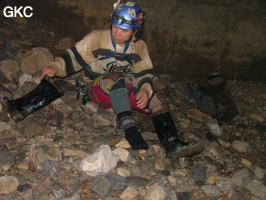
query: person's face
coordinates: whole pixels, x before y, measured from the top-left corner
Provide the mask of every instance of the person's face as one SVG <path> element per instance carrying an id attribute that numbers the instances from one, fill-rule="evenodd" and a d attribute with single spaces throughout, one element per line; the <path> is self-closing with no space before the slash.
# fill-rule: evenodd
<path id="1" fill-rule="evenodd" d="M 115 43 L 121 46 L 125 45 L 125 42 L 130 39 L 133 33 L 133 29 L 122 29 L 114 25 L 112 25 L 111 31 L 113 39 Z"/>

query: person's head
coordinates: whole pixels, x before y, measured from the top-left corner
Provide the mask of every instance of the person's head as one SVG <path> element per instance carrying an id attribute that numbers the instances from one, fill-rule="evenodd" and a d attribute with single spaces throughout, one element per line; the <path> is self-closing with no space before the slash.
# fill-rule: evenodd
<path id="1" fill-rule="evenodd" d="M 140 37 L 143 31 L 144 25 L 144 17 L 145 15 L 138 4 L 132 1 L 126 1 L 118 4 L 115 9 L 113 15 L 112 13 L 111 25 L 111 29 L 113 38 L 116 43 L 119 44 L 125 43 L 127 41 L 133 39 L 134 42 L 138 40 Z"/>

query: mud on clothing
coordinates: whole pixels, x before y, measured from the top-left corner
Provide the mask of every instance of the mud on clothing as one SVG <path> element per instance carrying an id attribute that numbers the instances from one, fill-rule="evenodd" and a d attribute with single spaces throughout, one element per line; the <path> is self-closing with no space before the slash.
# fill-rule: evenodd
<path id="1" fill-rule="evenodd" d="M 57 69 L 57 76 L 64 77 L 71 75 L 84 69 L 85 80 L 94 80 L 105 74 L 108 74 L 112 72 L 122 72 L 125 78 L 126 84 L 129 85 L 134 95 L 141 90 L 145 90 L 149 93 L 150 102 L 153 104 L 148 107 L 156 110 L 160 107 L 161 102 L 158 102 L 160 98 L 156 98 L 156 93 L 152 90 L 153 67 L 152 63 L 150 59 L 147 47 L 143 40 L 139 40 L 135 43 L 131 42 L 126 43 L 124 47 L 115 44 L 112 38 L 110 30 L 96 30 L 98 31 L 93 31 L 84 37 L 81 41 L 77 42 L 75 46 L 68 49 L 60 56 L 56 58 L 52 66 Z M 97 89 L 101 90 L 103 95 L 108 95 L 108 91 L 104 91 L 101 86 Z M 99 91 L 96 92 L 100 95 Z"/>

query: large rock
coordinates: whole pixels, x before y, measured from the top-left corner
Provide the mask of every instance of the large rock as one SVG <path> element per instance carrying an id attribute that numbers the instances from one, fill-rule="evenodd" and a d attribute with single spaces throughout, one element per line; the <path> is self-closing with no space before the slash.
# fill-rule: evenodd
<path id="1" fill-rule="evenodd" d="M 33 48 L 31 51 L 26 54 L 24 59 L 22 62 L 20 67 L 23 72 L 27 74 L 33 74 L 50 65 L 51 65 L 51 63 L 54 59 L 52 54 L 49 49 L 42 47 L 36 47 L 38 48 Z"/>
<path id="2" fill-rule="evenodd" d="M 101 175 L 105 174 L 109 172 L 116 167 L 117 163 L 117 158 L 112 152 L 109 145 L 102 145 L 101 146 L 96 149 L 96 150 L 93 154 L 89 155 L 82 160 L 80 166 L 83 171 L 89 175 L 94 176 Z"/>

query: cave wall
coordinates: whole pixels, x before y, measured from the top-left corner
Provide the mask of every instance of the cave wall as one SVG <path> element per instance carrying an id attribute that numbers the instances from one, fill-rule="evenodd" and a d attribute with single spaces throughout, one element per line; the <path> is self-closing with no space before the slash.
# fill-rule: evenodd
<path id="1" fill-rule="evenodd" d="M 169 72 L 179 77 L 184 77 L 190 75 L 203 75 L 215 72 L 221 72 L 226 74 L 229 78 L 247 80 L 265 80 L 266 76 L 266 4 L 265 0 L 256 0 L 252 1 L 246 0 L 166 0 L 154 0 L 150 1 L 146 0 L 138 0 L 138 2 L 146 13 L 145 38 L 156 70 L 160 72 Z M 86 28 L 90 31 L 94 29 L 109 28 L 110 24 L 110 16 L 113 11 L 112 4 L 116 1 L 96 0 L 56 0 L 57 5 L 62 6 L 75 13 L 81 14 Z"/>

